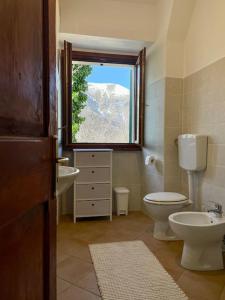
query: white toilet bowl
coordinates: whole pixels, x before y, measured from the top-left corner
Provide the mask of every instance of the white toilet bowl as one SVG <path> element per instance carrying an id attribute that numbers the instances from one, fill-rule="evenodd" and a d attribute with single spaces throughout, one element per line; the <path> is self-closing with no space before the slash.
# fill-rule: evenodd
<path id="1" fill-rule="evenodd" d="M 161 192 L 159 193 L 152 193 L 145 196 L 143 200 L 147 209 L 154 221 L 154 230 L 153 235 L 156 239 L 161 240 L 177 240 L 177 237 L 171 229 L 168 220 L 169 215 L 176 212 L 180 211 L 191 202 L 184 195 L 176 193 L 166 192 Z"/>
<path id="2" fill-rule="evenodd" d="M 222 251 L 222 240 L 225 233 L 225 217 L 220 218 L 215 216 L 214 214 L 203 212 L 177 212 L 179 213 L 174 213 L 169 216 L 169 222 L 172 229 L 175 233 L 180 239 L 184 240 L 184 244 L 181 262 L 181 265 L 186 268 L 192 270 L 200 270 L 204 271 L 209 270 L 218 270 L 224 268 L 223 264 Z"/>

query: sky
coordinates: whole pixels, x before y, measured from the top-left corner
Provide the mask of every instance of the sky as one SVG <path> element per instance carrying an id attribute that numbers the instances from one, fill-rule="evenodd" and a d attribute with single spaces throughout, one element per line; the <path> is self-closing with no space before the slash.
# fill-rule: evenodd
<path id="1" fill-rule="evenodd" d="M 117 67 L 111 66 L 105 66 L 93 65 L 92 73 L 88 76 L 86 80 L 91 83 L 112 83 L 119 84 L 129 89 L 130 89 L 130 76 L 131 68 L 129 67 L 123 67 L 115 66 Z"/>

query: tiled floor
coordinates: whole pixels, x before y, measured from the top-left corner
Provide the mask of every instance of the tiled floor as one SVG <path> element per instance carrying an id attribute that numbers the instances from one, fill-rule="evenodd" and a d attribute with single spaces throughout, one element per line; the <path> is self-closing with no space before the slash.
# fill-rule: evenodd
<path id="1" fill-rule="evenodd" d="M 194 272 L 183 269 L 180 265 L 180 259 L 182 251 L 182 242 L 165 242 L 155 240 L 152 235 L 153 224 L 151 220 L 143 214 L 139 212 L 134 212 L 125 217 L 114 217 L 112 223 L 105 219 L 83 220 L 73 225 L 71 217 L 64 217 L 58 226 L 58 260 L 57 269 L 58 277 L 57 286 L 58 300 L 94 300 L 101 299 L 97 285 L 94 269 L 91 260 L 88 248 L 88 243 L 97 243 L 132 240 L 143 240 L 148 247 L 156 256 L 164 267 L 172 276 L 178 284 L 185 292 L 191 300 L 225 300 L 225 271 L 209 272 Z"/>

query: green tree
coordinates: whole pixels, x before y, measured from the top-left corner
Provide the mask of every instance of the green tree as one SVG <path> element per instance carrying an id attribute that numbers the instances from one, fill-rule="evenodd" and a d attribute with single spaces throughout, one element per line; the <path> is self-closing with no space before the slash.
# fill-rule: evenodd
<path id="1" fill-rule="evenodd" d="M 85 118 L 80 115 L 80 114 L 82 110 L 86 105 L 86 104 L 88 97 L 86 93 L 88 86 L 86 79 L 91 73 L 93 68 L 89 65 L 73 64 L 72 67 L 72 142 L 77 142 L 76 135 L 80 129 L 80 125 L 85 121 Z"/>

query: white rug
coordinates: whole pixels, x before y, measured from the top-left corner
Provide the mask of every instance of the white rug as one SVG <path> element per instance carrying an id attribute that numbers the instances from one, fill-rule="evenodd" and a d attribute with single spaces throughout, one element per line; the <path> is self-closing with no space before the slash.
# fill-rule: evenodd
<path id="1" fill-rule="evenodd" d="M 181 300 L 188 299 L 182 290 L 178 286 L 170 275 L 165 270 L 156 258 L 142 241 L 130 241 L 128 242 L 121 242 L 89 245 L 90 250 L 96 273 L 101 295 L 103 300 Z"/>

